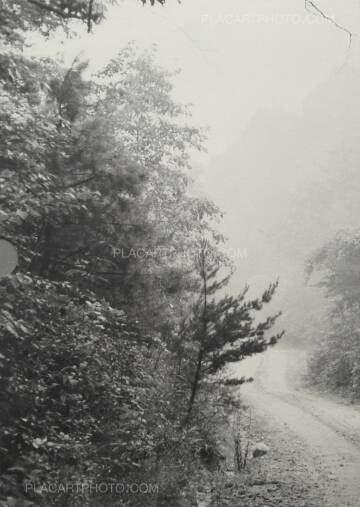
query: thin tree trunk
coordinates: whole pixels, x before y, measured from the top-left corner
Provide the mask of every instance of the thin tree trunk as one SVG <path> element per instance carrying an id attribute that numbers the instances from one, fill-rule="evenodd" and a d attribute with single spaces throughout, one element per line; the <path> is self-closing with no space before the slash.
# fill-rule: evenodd
<path id="1" fill-rule="evenodd" d="M 198 355 L 196 370 L 194 380 L 192 386 L 191 394 L 189 402 L 188 409 L 187 419 L 188 419 L 192 411 L 197 391 L 200 378 L 201 369 L 204 351 L 203 348 L 201 348 Z"/>
<path id="2" fill-rule="evenodd" d="M 200 345 L 200 349 L 198 355 L 196 369 L 189 402 L 187 416 L 185 422 L 187 423 L 190 417 L 193 407 L 200 380 L 202 363 L 204 358 L 206 342 L 207 330 L 207 284 L 206 261 L 206 253 L 204 249 L 201 254 L 201 260 L 202 264 L 201 269 L 201 274 L 203 281 L 203 288 L 204 302 L 202 318 L 202 327 Z"/>

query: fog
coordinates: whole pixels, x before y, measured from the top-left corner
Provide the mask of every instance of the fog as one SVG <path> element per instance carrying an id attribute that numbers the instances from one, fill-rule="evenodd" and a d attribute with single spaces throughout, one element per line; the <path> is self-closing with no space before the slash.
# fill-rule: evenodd
<path id="1" fill-rule="evenodd" d="M 174 77 L 174 93 L 179 101 L 193 103 L 193 121 L 209 128 L 208 153 L 194 156 L 194 178 L 196 191 L 208 194 L 226 213 L 220 230 L 228 237 L 228 246 L 235 255 L 236 273 L 227 290 L 235 294 L 248 282 L 255 292 L 264 289 L 269 282 L 280 278 L 280 287 L 271 309 L 282 309 L 283 315 L 280 325 L 287 330 L 288 339 L 294 343 L 311 342 L 322 329 L 322 315 L 326 301 L 318 289 L 304 285 L 304 265 L 308 256 L 339 229 L 357 226 L 359 213 L 360 109 L 360 75 L 357 30 L 360 26 L 360 7 L 357 0 L 319 0 L 316 4 L 333 22 L 306 10 L 303 0 L 206 0 L 170 2 L 163 9 L 140 8 L 136 3 L 126 0 L 111 8 L 107 20 L 90 35 L 66 42 L 66 57 L 70 60 L 79 52 L 90 61 L 91 71 L 102 65 L 130 40 L 135 40 L 140 50 L 156 45 L 159 64 L 171 69 L 181 68 L 181 73 Z M 37 51 L 53 53 L 57 42 L 51 40 L 46 47 L 40 46 Z M 351 42 L 347 30 L 353 33 Z"/>
<path id="2" fill-rule="evenodd" d="M 284 313 L 282 323 L 288 331 L 288 337 L 296 341 L 314 338 L 325 307 L 323 295 L 316 289 L 305 285 L 304 268 L 306 260 L 316 248 L 320 246 L 340 229 L 358 226 L 360 207 L 359 197 L 360 177 L 359 173 L 360 149 L 359 137 L 360 115 L 358 93 L 360 82 L 360 73 L 348 65 L 340 72 L 332 75 L 306 98 L 301 113 L 284 112 L 278 108 L 262 110 L 256 113 L 233 145 L 224 154 L 213 159 L 210 172 L 203 176 L 202 184 L 226 212 L 223 225 L 231 248 L 247 248 L 247 257 L 238 262 L 238 270 L 231 283 L 231 289 L 236 292 L 245 280 L 258 289 L 264 287 L 267 281 L 280 276 L 280 288 L 274 307 L 279 304 Z"/>

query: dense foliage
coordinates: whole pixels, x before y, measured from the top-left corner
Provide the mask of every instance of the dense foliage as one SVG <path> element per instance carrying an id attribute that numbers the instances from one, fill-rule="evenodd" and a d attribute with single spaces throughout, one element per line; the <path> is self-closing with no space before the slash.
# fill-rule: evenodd
<path id="1" fill-rule="evenodd" d="M 317 280 L 317 284 L 325 290 L 325 294 L 329 301 L 329 322 L 327 328 L 318 338 L 313 356 L 310 362 L 310 370 L 311 378 L 315 383 L 334 390 L 347 392 L 358 398 L 360 394 L 360 323 L 359 319 L 360 293 L 359 285 L 360 279 L 360 236 L 359 231 L 344 231 L 339 232 L 336 236 L 313 255 L 309 261 L 307 274 Z"/>
<path id="2" fill-rule="evenodd" d="M 100 22 L 104 19 L 108 7 L 113 4 L 117 3 L 116 0 L 2 0 L 0 6 L 0 25 L 3 32 L 12 42 L 23 40 L 22 33 L 25 30 L 39 29 L 44 35 L 48 35 L 51 30 L 61 27 L 68 31 L 69 28 L 69 22 L 74 21 L 85 23 L 89 32 L 91 31 L 92 25 Z M 139 0 L 144 4 L 149 3 L 153 6 L 155 3 L 164 4 L 166 0 Z"/>
<path id="3" fill-rule="evenodd" d="M 276 342 L 280 336 L 265 337 L 277 316 L 256 324 L 253 313 L 262 309 L 275 293 L 275 283 L 258 300 L 245 301 L 245 292 L 236 298 L 215 296 L 229 280 L 216 281 L 218 272 L 229 263 L 219 250 L 223 240 L 214 227 L 221 214 L 214 204 L 191 193 L 191 151 L 203 149 L 204 134 L 189 124 L 190 109 L 172 101 L 171 75 L 156 66 L 152 53 L 139 55 L 131 45 L 124 49 L 103 70 L 86 81 L 83 77 L 86 63 L 76 60 L 66 69 L 61 61 L 25 57 L 22 48 L 24 29 L 51 29 L 73 17 L 86 18 L 88 2 L 39 2 L 25 1 L 2 3 L 0 14 L 7 24 L 2 36 L 3 50 L 0 60 L 0 179 L 1 235 L 15 245 L 20 257 L 16 273 L 0 281 L 0 367 L 1 371 L 0 418 L 0 504 L 6 506 L 47 505 L 175 505 L 181 495 L 190 494 L 189 478 L 197 469 L 205 448 L 215 444 L 212 423 L 217 416 L 221 385 L 215 374 L 228 362 L 239 360 Z M 108 495 L 105 501 L 90 489 L 77 496 L 72 491 L 53 494 L 41 484 L 88 483 L 157 483 L 152 495 Z"/>

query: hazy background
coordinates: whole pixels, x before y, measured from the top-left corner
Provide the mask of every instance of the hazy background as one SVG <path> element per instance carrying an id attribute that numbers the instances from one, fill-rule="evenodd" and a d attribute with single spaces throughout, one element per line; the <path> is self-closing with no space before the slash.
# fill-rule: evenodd
<path id="1" fill-rule="evenodd" d="M 194 158 L 196 187 L 211 197 L 226 212 L 221 231 L 229 238 L 229 248 L 247 252 L 247 256 L 237 260 L 237 272 L 228 289 L 237 293 L 247 281 L 256 290 L 265 288 L 268 282 L 280 277 L 280 289 L 273 307 L 284 310 L 281 325 L 288 330 L 288 340 L 312 339 L 320 332 L 324 300 L 315 289 L 304 286 L 304 261 L 310 253 L 340 228 L 357 226 L 360 215 L 360 177 L 358 167 L 360 159 L 360 76 L 358 30 L 360 26 L 360 0 L 318 0 L 317 5 L 331 17 L 354 33 L 350 49 L 348 35 L 325 20 L 306 11 L 302 0 L 183 0 L 180 6 L 176 0 L 168 0 L 167 7 L 143 8 L 132 0 L 124 0 L 109 11 L 107 21 L 95 29 L 95 33 L 66 43 L 65 50 L 69 62 L 80 51 L 90 59 L 91 70 L 101 66 L 129 41 L 135 40 L 141 49 L 157 44 L 159 63 L 170 69 L 181 68 L 182 72 L 174 80 L 176 97 L 181 101 L 194 103 L 194 122 L 209 126 L 208 153 Z M 57 42 L 51 42 L 45 47 L 38 47 L 39 52 L 53 52 L 60 49 Z"/>

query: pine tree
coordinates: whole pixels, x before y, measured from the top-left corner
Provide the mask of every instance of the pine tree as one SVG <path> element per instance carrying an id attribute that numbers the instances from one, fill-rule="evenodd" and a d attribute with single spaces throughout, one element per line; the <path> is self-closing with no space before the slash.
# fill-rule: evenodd
<path id="1" fill-rule="evenodd" d="M 253 313 L 262 310 L 264 305 L 270 302 L 278 286 L 278 282 L 272 283 L 259 299 L 245 300 L 249 287 L 245 287 L 244 291 L 236 297 L 228 296 L 215 297 L 227 284 L 232 273 L 218 280 L 217 277 L 226 264 L 226 259 L 212 246 L 208 240 L 202 240 L 196 260 L 196 267 L 200 281 L 200 296 L 193 308 L 188 331 L 197 350 L 190 396 L 188 407 L 188 418 L 192 411 L 196 395 L 202 379 L 206 376 L 215 374 L 229 363 L 239 361 L 250 355 L 262 352 L 270 345 L 275 345 L 283 335 L 284 331 L 273 335 L 268 338 L 265 333 L 270 330 L 281 313 L 268 317 L 265 321 L 255 324 Z"/>

